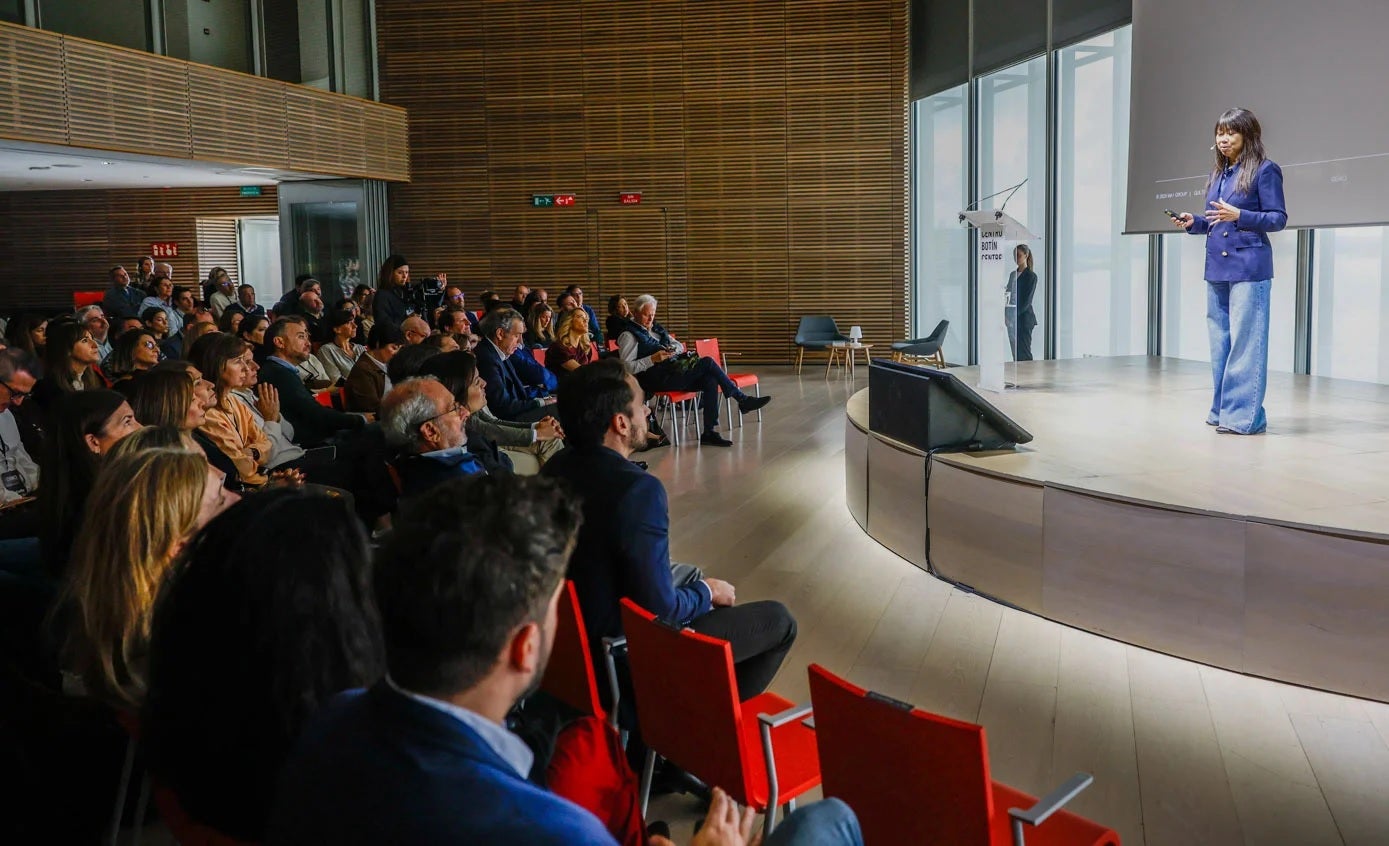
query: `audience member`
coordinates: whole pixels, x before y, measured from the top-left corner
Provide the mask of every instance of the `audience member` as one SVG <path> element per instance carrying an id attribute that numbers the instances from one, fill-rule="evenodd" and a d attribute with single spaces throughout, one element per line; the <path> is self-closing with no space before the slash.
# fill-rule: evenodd
<path id="1" fill-rule="evenodd" d="M 432 345 L 419 344 L 412 346 L 404 346 L 390 361 L 387 368 L 387 374 L 388 382 L 392 385 L 396 385 L 410 378 L 419 374 L 420 369 L 426 361 L 440 354 L 440 350 Z"/>
<path id="2" fill-rule="evenodd" d="M 296 444 L 307 447 L 322 445 L 340 433 L 363 428 L 366 422 L 364 415 L 343 412 L 321 405 L 299 378 L 297 368 L 312 352 L 303 318 L 287 317 L 277 319 L 265 333 L 265 347 L 269 353 L 260 372 L 260 379 L 276 388 L 279 395 L 281 411 L 293 428 Z"/>
<path id="3" fill-rule="evenodd" d="M 131 407 L 121 394 L 106 389 L 68 393 L 60 398 L 44 447 L 43 460 L 44 472 L 39 497 L 40 525 L 40 554 L 46 572 L 51 579 L 58 580 L 65 571 L 74 540 L 81 532 L 85 504 L 104 456 L 118 443 L 141 427 Z M 3 371 L 4 358 L 0 355 L 0 375 Z"/>
<path id="4" fill-rule="evenodd" d="M 467 323 L 466 332 L 472 334 L 476 334 L 478 319 L 472 312 L 466 308 L 466 296 L 461 287 L 451 285 L 446 288 L 442 312 L 446 312 L 456 309 L 461 310 L 464 319 Z M 440 325 L 441 331 L 451 331 L 457 334 L 463 334 L 464 330 L 460 329 L 455 326 L 452 330 Z"/>
<path id="5" fill-rule="evenodd" d="M 318 350 L 315 355 L 331 383 L 335 385 L 342 385 L 358 360 L 366 350 L 365 346 L 354 342 L 358 329 L 358 324 L 355 311 L 341 307 L 329 316 L 326 323 L 329 333 L 329 338 Z"/>
<path id="6" fill-rule="evenodd" d="M 547 349 L 554 342 L 555 336 L 554 313 L 547 304 L 537 301 L 528 310 L 527 331 L 524 337 L 526 345 L 532 349 Z"/>
<path id="7" fill-rule="evenodd" d="M 101 305 L 94 304 L 83 307 L 76 312 L 76 317 L 79 322 L 86 326 L 98 348 L 99 361 L 104 359 L 111 351 L 110 324 Z"/>
<path id="8" fill-rule="evenodd" d="M 271 456 L 272 445 L 266 432 L 256 421 L 251 409 L 231 395 L 233 391 L 249 387 L 254 381 L 254 362 L 248 344 L 233 335 L 217 334 L 195 348 L 193 364 L 210 378 L 214 388 L 215 402 L 207 411 L 200 429 L 234 464 L 237 477 L 245 485 L 260 487 L 269 481 L 265 468 Z"/>
<path id="9" fill-rule="evenodd" d="M 243 313 L 239 311 L 234 311 L 229 308 L 224 311 L 217 324 L 219 331 L 236 335 L 245 317 Z"/>
<path id="10" fill-rule="evenodd" d="M 552 396 L 545 395 L 533 396 L 515 369 L 511 358 L 522 345 L 525 326 L 520 314 L 511 308 L 499 308 L 487 313 L 479 325 L 483 338 L 476 350 L 480 374 L 486 383 L 488 405 L 497 416 L 506 420 L 529 423 L 537 421 L 549 415 L 548 407 L 556 401 Z"/>
<path id="11" fill-rule="evenodd" d="M 626 325 L 633 317 L 631 310 L 625 297 L 618 295 L 613 295 L 608 301 L 608 315 L 606 325 L 608 339 L 614 341 L 627 329 Z"/>
<path id="12" fill-rule="evenodd" d="M 114 349 L 114 343 L 117 338 L 130 331 L 143 329 L 143 324 L 138 317 L 122 317 L 116 319 L 113 323 L 110 335 L 111 345 Z"/>
<path id="13" fill-rule="evenodd" d="M 19 313 L 6 324 L 5 339 L 7 347 L 21 349 L 41 359 L 44 353 L 47 328 L 49 319 L 40 315 L 31 313 Z"/>
<path id="14" fill-rule="evenodd" d="M 151 368 L 159 363 L 159 346 L 153 335 L 142 328 L 125 332 L 116 339 L 111 353 L 103 364 L 103 372 L 113 383 L 117 384 Z"/>
<path id="15" fill-rule="evenodd" d="M 410 279 L 410 271 L 408 263 L 404 256 L 394 253 L 384 261 L 378 273 L 376 289 L 371 313 L 376 324 L 389 324 L 398 328 L 414 309 L 407 301 L 405 289 Z"/>
<path id="16" fill-rule="evenodd" d="M 162 337 L 182 330 L 182 320 L 173 303 L 174 286 L 171 278 L 156 271 L 147 288 L 148 295 L 140 304 L 138 315 L 148 327 L 150 320 L 148 314 L 150 309 L 158 309 L 164 312 L 166 319 L 166 325 Z"/>
<path id="17" fill-rule="evenodd" d="M 676 391 L 696 391 L 701 393 L 704 423 L 700 444 L 726 447 L 733 444 L 717 432 L 721 407 L 719 391 L 736 400 L 740 413 L 745 414 L 761 408 L 771 401 L 771 396 L 748 396 L 741 391 L 713 359 L 686 353 L 684 345 L 673 337 L 655 319 L 657 300 L 649 295 L 640 295 L 635 302 L 635 319 L 627 325 L 618 340 L 620 356 L 647 392 Z"/>
<path id="18" fill-rule="evenodd" d="M 512 298 L 508 304 L 510 308 L 523 315 L 526 314 L 527 305 L 526 301 L 530 293 L 529 287 L 523 284 L 518 284 L 514 289 Z"/>
<path id="19" fill-rule="evenodd" d="M 571 284 L 565 288 L 565 293 L 573 297 L 578 307 L 586 313 L 589 319 L 589 329 L 590 337 L 599 348 L 603 346 L 605 341 L 599 320 L 593 308 L 585 304 L 583 287 L 577 284 Z"/>
<path id="20" fill-rule="evenodd" d="M 550 346 L 546 355 L 546 367 L 557 375 L 562 375 L 599 359 L 598 347 L 591 337 L 588 324 L 589 320 L 588 313 L 581 309 L 574 309 L 564 313 L 555 341 Z"/>
<path id="21" fill-rule="evenodd" d="M 149 306 L 142 311 L 140 317 L 144 328 L 158 341 L 162 342 L 170 337 L 170 319 L 167 311 L 157 306 Z"/>
<path id="22" fill-rule="evenodd" d="M 391 383 L 387 374 L 388 366 L 401 350 L 405 343 L 405 338 L 399 327 L 391 323 L 378 321 L 369 333 L 367 347 L 364 353 L 358 357 L 345 379 L 344 398 L 347 410 L 359 412 L 374 413 L 379 409 L 381 400 L 390 389 Z"/>
<path id="23" fill-rule="evenodd" d="M 33 496 L 39 489 L 40 476 L 37 460 L 42 454 L 29 450 L 38 448 L 42 442 L 41 430 L 28 419 L 22 420 L 17 413 L 31 394 L 37 394 L 33 372 L 38 366 L 31 355 L 19 349 L 0 350 L 0 504 L 8 504 Z M 0 512 L 0 538 L 36 537 L 37 533 L 37 511 L 31 507 L 23 509 L 10 507 Z"/>
<path id="24" fill-rule="evenodd" d="M 162 276 L 172 281 L 174 274 L 173 268 L 171 264 L 167 262 L 157 262 L 154 266 L 153 277 Z"/>
<path id="25" fill-rule="evenodd" d="M 471 312 L 460 306 L 446 306 L 440 313 L 436 323 L 440 333 L 457 336 L 461 346 L 465 345 L 474 333 L 477 323 L 476 319 Z"/>
<path id="26" fill-rule="evenodd" d="M 368 537 L 342 498 L 280 489 L 247 498 L 208 523 L 169 572 L 153 617 L 142 738 L 152 771 L 192 818 L 225 834 L 255 843 L 264 840 L 278 774 L 305 722 L 336 693 L 376 683 L 384 674 L 384 654 L 371 586 Z"/>
<path id="27" fill-rule="evenodd" d="M 459 351 L 461 347 L 454 335 L 443 333 L 435 333 L 424 339 L 417 347 L 431 349 L 438 353 L 443 353 Z"/>
<path id="28" fill-rule="evenodd" d="M 578 308 L 578 299 L 574 295 L 567 293 L 562 293 L 558 298 L 557 303 L 554 307 L 556 311 L 563 313 Z"/>
<path id="29" fill-rule="evenodd" d="M 432 358 L 421 368 L 421 374 L 437 377 L 458 402 L 466 406 L 469 412 L 466 424 L 470 452 L 477 456 L 489 473 L 514 471 L 514 453 L 524 453 L 534 458 L 538 469 L 563 447 L 563 433 L 555 419 L 548 416 L 535 423 L 527 424 L 499 420 L 486 406 L 485 383 L 477 374 L 476 359 L 473 354 L 461 351 Z"/>
<path id="30" fill-rule="evenodd" d="M 143 292 L 148 286 L 153 276 L 155 263 L 153 258 L 147 255 L 140 258 L 137 263 L 137 272 L 132 282 Z"/>
<path id="31" fill-rule="evenodd" d="M 561 386 L 559 412 L 568 447 L 547 464 L 542 474 L 565 480 L 577 491 L 603 491 L 603 496 L 584 499 L 584 525 L 569 566 L 569 577 L 574 581 L 591 643 L 596 648 L 604 638 L 621 635 L 619 601 L 624 595 L 661 618 L 731 642 L 740 699 L 748 699 L 766 690 L 796 637 L 796 623 L 782 603 L 764 600 L 736 606 L 734 586 L 722 580 L 702 577 L 697 568 L 671 563 L 669 549 L 669 517 L 666 491 L 660 480 L 631 462 L 631 452 L 646 443 L 646 414 L 641 386 L 616 359 L 606 359 L 576 370 Z M 631 698 L 623 696 L 624 710 Z"/>
<path id="32" fill-rule="evenodd" d="M 209 272 L 208 277 L 203 286 L 203 298 L 208 304 L 215 319 L 220 321 L 227 308 L 235 302 L 235 290 L 229 274 L 223 267 L 213 267 Z"/>
<path id="33" fill-rule="evenodd" d="M 400 456 L 395 463 L 401 482 L 401 497 L 414 498 L 451 478 L 485 472 L 480 462 L 467 449 L 466 421 L 469 415 L 467 407 L 461 403 L 434 377 L 410 377 L 394 387 L 381 402 L 381 421 L 389 443 L 401 449 Z"/>
<path id="34" fill-rule="evenodd" d="M 103 297 L 102 304 L 106 314 L 114 318 L 137 317 L 144 297 L 142 290 L 143 282 L 140 288 L 133 286 L 130 275 L 123 266 L 118 265 L 111 268 L 108 274 L 108 287 Z"/>
<path id="35" fill-rule="evenodd" d="M 80 680 L 84 692 L 119 709 L 137 708 L 143 698 L 150 616 L 163 577 L 185 541 L 215 515 L 236 501 L 236 495 L 223 489 L 221 476 L 196 452 L 187 448 L 153 448 L 119 452 L 106 462 L 98 473 L 57 599 L 55 613 L 63 668 Z"/>
<path id="36" fill-rule="evenodd" d="M 417 315 L 412 315 L 402 320 L 401 329 L 404 336 L 406 345 L 415 345 L 420 343 L 430 336 L 431 332 L 429 325 L 423 318 Z"/>
<path id="37" fill-rule="evenodd" d="M 302 298 L 304 294 L 312 292 L 322 296 L 322 287 L 319 281 L 310 274 L 301 274 L 295 281 L 295 285 L 285 292 L 272 309 L 275 317 L 298 315 L 302 316 Z"/>
<path id="38" fill-rule="evenodd" d="M 492 291 L 488 290 L 482 292 L 479 296 L 479 303 L 481 304 L 484 315 L 489 312 L 504 305 L 504 303 L 499 295 Z"/>
<path id="39" fill-rule="evenodd" d="M 252 285 L 244 283 L 237 288 L 237 298 L 235 302 L 227 306 L 226 311 L 238 313 L 245 317 L 255 316 L 266 317 L 266 311 L 264 307 L 256 303 L 256 291 Z"/>
<path id="40" fill-rule="evenodd" d="M 208 334 L 214 334 L 218 332 L 217 325 L 204 318 L 210 318 L 210 312 L 204 310 L 195 315 L 194 321 L 186 324 L 184 330 L 176 339 L 167 342 L 160 347 L 165 350 L 165 357 L 174 359 L 189 358 L 189 352 L 200 338 Z"/>
<path id="41" fill-rule="evenodd" d="M 180 325 L 177 331 L 180 332 L 193 320 L 197 310 L 195 298 L 192 289 L 182 286 L 175 286 L 171 301 L 179 318 Z M 213 319 L 208 311 L 207 320 L 212 321 Z"/>
<path id="42" fill-rule="evenodd" d="M 189 434 L 206 459 L 233 488 L 238 487 L 242 481 L 232 457 L 201 429 L 206 422 L 207 412 L 217 401 L 211 383 L 201 378 L 201 372 L 186 361 L 168 361 L 141 376 L 123 383 L 118 387 L 129 399 L 136 418 L 144 425 L 173 428 Z"/>
<path id="43" fill-rule="evenodd" d="M 54 323 L 45 349 L 44 376 L 33 388 L 33 400 L 43 409 L 45 421 L 51 421 L 56 410 L 54 407 L 59 396 L 68 392 L 110 387 L 98 366 L 100 359 L 98 346 L 85 324 L 69 320 Z"/>
<path id="44" fill-rule="evenodd" d="M 305 318 L 312 340 L 322 340 L 325 329 L 325 320 L 326 316 L 324 303 L 321 294 L 312 290 L 310 290 L 300 295 L 298 302 L 297 313 Z"/>
<path id="45" fill-rule="evenodd" d="M 266 332 L 270 324 L 269 318 L 262 314 L 253 314 L 245 316 L 237 330 L 238 336 L 249 343 L 257 353 L 263 351 L 266 341 Z"/>

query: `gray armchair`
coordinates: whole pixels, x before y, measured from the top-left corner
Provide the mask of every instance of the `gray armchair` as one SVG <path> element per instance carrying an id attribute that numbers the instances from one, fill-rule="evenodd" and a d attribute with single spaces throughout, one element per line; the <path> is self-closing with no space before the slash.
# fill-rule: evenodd
<path id="1" fill-rule="evenodd" d="M 922 358 L 935 367 L 944 367 L 946 363 L 943 356 L 942 347 L 948 331 L 949 320 L 941 320 L 932 332 L 924 338 L 913 339 L 892 343 L 890 347 L 894 360 L 900 361 L 903 357 Z"/>
<path id="2" fill-rule="evenodd" d="M 798 375 L 800 371 L 806 349 L 816 351 L 829 350 L 835 342 L 848 342 L 850 339 L 839 331 L 832 316 L 816 315 L 818 316 L 804 316 L 800 320 L 795 340 L 798 351 L 796 365 Z"/>

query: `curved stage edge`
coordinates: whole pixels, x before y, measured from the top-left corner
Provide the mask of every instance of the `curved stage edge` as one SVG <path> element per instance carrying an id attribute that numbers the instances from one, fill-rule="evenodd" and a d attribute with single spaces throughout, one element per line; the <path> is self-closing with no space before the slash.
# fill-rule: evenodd
<path id="1" fill-rule="evenodd" d="M 868 431 L 868 389 L 853 394 L 846 407 L 845 441 L 846 495 L 849 511 L 868 535 L 903 558 L 945 580 L 1003 603 L 1092 633 L 1229 670 L 1365 698 L 1389 702 L 1389 670 L 1383 658 L 1389 648 L 1389 534 L 1369 530 L 1381 516 L 1389 529 L 1389 505 L 1325 510 L 1332 526 L 1307 521 L 1320 509 L 1294 510 L 1270 506 L 1265 514 L 1223 512 L 1199 492 L 1191 497 L 1169 495 L 1180 488 L 1144 485 L 1131 474 L 1107 477 L 1079 464 L 1106 460 L 1087 445 L 1060 446 L 1022 412 L 1052 407 L 1047 419 L 1064 428 L 1066 404 L 1083 403 L 1057 375 L 1066 362 L 1038 362 L 1040 376 L 1019 403 L 988 397 L 1039 437 L 1016 453 L 927 455 L 922 451 Z M 1135 375 L 1208 379 L 1208 365 L 1138 357 Z M 1199 438 L 1218 437 L 1189 419 L 1189 394 L 1182 396 L 1181 426 Z M 1262 450 L 1260 438 L 1240 438 L 1244 449 Z M 1367 487 L 1389 477 L 1365 471 Z M 955 371 L 972 383 L 969 367 Z M 1106 395 L 1113 387 L 1091 386 Z"/>

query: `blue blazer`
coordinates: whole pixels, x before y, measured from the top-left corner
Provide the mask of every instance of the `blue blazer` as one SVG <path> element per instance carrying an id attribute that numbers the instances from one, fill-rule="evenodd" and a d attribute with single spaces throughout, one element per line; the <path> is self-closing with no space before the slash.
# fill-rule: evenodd
<path id="1" fill-rule="evenodd" d="M 473 731 L 453 717 L 402 695 L 382 682 L 367 691 L 344 695 L 325 707 L 306 728 L 281 775 L 267 843 L 272 844 L 358 844 L 362 846 L 413 846 L 417 844 L 570 844 L 612 846 L 616 842 L 594 815 L 522 778 Z"/>
<path id="2" fill-rule="evenodd" d="M 1206 205 L 1195 213 L 1189 234 L 1207 234 L 1205 280 L 1227 282 L 1267 280 L 1273 278 L 1273 258 L 1271 244 L 1267 233 L 1280 231 L 1286 227 L 1287 217 L 1281 169 L 1276 163 L 1266 160 L 1260 167 L 1255 179 L 1247 192 L 1237 191 L 1238 167 L 1230 168 L 1211 182 L 1206 195 Z M 1222 199 L 1241 210 L 1239 220 L 1232 222 L 1208 223 L 1202 214 L 1215 199 Z"/>
<path id="3" fill-rule="evenodd" d="M 484 338 L 475 349 L 478 373 L 486 383 L 485 389 L 488 407 L 494 415 L 503 419 L 514 419 L 534 412 L 537 406 L 535 399 L 528 392 L 525 385 L 512 366 L 511 360 L 502 358 L 493 343 Z"/>
<path id="4" fill-rule="evenodd" d="M 601 650 L 601 638 L 622 634 L 619 601 L 625 596 L 661 618 L 684 625 L 711 610 L 711 595 L 706 585 L 698 584 L 675 588 L 670 570 L 668 499 L 661 481 L 608 447 L 581 447 L 570 445 L 547 462 L 541 473 L 568 481 L 573 492 L 582 497 L 584 518 L 568 570 L 568 577 L 574 581 L 591 646 L 596 652 Z"/>
<path id="5" fill-rule="evenodd" d="M 558 382 L 557 376 L 536 360 L 531 349 L 521 344 L 507 361 L 512 367 L 518 377 L 526 386 L 527 394 L 533 398 L 548 396 L 557 390 Z"/>

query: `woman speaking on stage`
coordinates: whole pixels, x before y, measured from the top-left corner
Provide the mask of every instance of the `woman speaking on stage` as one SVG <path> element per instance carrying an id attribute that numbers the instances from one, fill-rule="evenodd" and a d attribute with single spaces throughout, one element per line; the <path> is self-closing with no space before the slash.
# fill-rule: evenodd
<path id="1" fill-rule="evenodd" d="M 1270 294 L 1273 271 L 1272 247 L 1267 233 L 1283 230 L 1287 220 L 1281 168 L 1266 158 L 1259 122 L 1252 112 L 1238 108 L 1223 112 L 1215 126 L 1215 162 L 1206 187 L 1206 208 L 1200 218 L 1187 213 L 1173 215 L 1174 223 L 1192 234 L 1206 234 L 1207 313 L 1214 387 L 1212 405 L 1206 421 L 1221 433 L 1248 435 L 1264 433 L 1267 423 L 1263 402 L 1267 382 Z"/>

